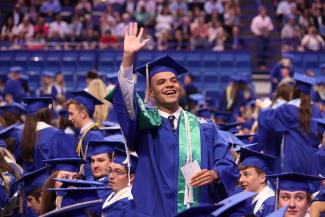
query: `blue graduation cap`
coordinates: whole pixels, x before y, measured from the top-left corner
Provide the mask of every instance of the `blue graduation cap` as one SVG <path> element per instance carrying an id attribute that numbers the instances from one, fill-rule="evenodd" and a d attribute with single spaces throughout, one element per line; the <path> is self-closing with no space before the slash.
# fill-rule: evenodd
<path id="1" fill-rule="evenodd" d="M 101 187 L 105 185 L 101 182 L 89 180 L 73 179 L 57 178 L 53 178 L 54 181 L 57 181 L 62 183 L 62 186 L 59 188 L 69 188 L 67 187 L 72 186 L 78 188 L 96 187 Z M 54 190 L 57 188 L 50 189 Z"/>
<path id="2" fill-rule="evenodd" d="M 237 127 L 242 125 L 244 123 L 242 122 L 231 122 L 233 123 L 228 123 L 220 124 L 220 130 L 235 132 L 235 134 L 238 130 Z"/>
<path id="3" fill-rule="evenodd" d="M 240 208 L 241 203 L 246 201 L 246 200 L 251 198 L 255 196 L 258 193 L 254 192 L 250 192 L 242 191 L 242 192 L 235 194 L 217 203 L 216 205 L 221 205 L 221 207 L 216 210 L 212 213 L 212 216 L 216 216 L 214 217 L 220 216 L 220 215 L 230 211 L 235 212 L 236 212 L 238 208 Z M 241 216 L 243 215 L 239 215 L 237 216 Z"/>
<path id="4" fill-rule="evenodd" d="M 4 139 L 7 138 L 16 136 L 14 134 L 16 130 L 16 128 L 19 124 L 20 123 L 17 123 L 13 124 L 5 128 L 0 131 L 0 139 Z"/>
<path id="5" fill-rule="evenodd" d="M 58 209 L 54 210 L 43 215 L 41 216 L 44 217 L 72 217 L 70 216 L 77 217 L 89 217 L 88 212 L 94 209 L 100 209 L 102 205 L 102 201 L 100 200 L 91 200 L 93 201 L 88 201 L 68 206 Z"/>
<path id="6" fill-rule="evenodd" d="M 214 111 L 213 113 L 215 118 L 223 121 L 228 120 L 230 116 L 230 113 L 225 111 Z"/>
<path id="7" fill-rule="evenodd" d="M 125 142 L 125 139 L 123 135 L 121 134 L 112 134 L 114 135 L 105 136 L 104 139 L 106 141 L 111 141 L 118 142 L 122 144 L 126 143 Z"/>
<path id="8" fill-rule="evenodd" d="M 103 137 L 117 134 L 122 134 L 121 128 L 120 125 L 115 125 L 117 126 L 107 127 L 100 127 L 99 129 L 102 133 L 105 136 Z"/>
<path id="9" fill-rule="evenodd" d="M 247 149 L 255 146 L 259 144 L 257 143 L 249 143 L 251 144 L 247 144 L 240 146 L 238 145 L 234 148 L 232 149 L 236 152 L 241 152 L 239 151 L 243 148 L 246 148 Z"/>
<path id="10" fill-rule="evenodd" d="M 23 187 L 22 188 L 23 190 L 26 195 L 35 190 L 42 187 L 45 182 L 49 176 L 48 172 L 46 167 L 43 167 L 39 169 L 26 174 L 25 174 L 16 181 L 13 185 L 17 185 L 18 184 L 23 183 Z"/>
<path id="11" fill-rule="evenodd" d="M 2 114 L 4 110 L 5 111 L 12 113 L 16 113 L 20 115 L 26 112 L 26 110 L 25 106 L 19 103 L 15 102 L 12 102 L 14 103 L 3 105 L 4 106 L 0 106 L 0 114 Z"/>
<path id="12" fill-rule="evenodd" d="M 166 55 L 153 61 L 146 64 L 140 67 L 139 67 L 135 70 L 145 77 L 146 77 L 147 70 L 146 70 L 148 66 L 148 72 L 149 78 L 150 78 L 156 74 L 162 72 L 171 72 L 178 76 L 187 72 L 188 71 L 187 69 L 172 58 L 170 56 Z"/>
<path id="13" fill-rule="evenodd" d="M 224 141 L 231 145 L 236 145 L 243 146 L 246 144 L 244 143 L 233 134 L 229 132 L 221 130 L 218 130 L 218 131 L 220 135 Z"/>
<path id="14" fill-rule="evenodd" d="M 81 158 L 57 158 L 53 159 L 43 160 L 44 163 L 49 167 L 52 172 L 57 171 L 62 171 L 75 172 L 79 172 L 80 168 L 80 165 L 86 163 L 84 162 L 86 161 Z"/>
<path id="15" fill-rule="evenodd" d="M 10 73 L 11 72 L 15 72 L 20 73 L 22 71 L 22 67 L 18 66 L 13 66 L 9 68 Z"/>
<path id="16" fill-rule="evenodd" d="M 205 98 L 204 95 L 203 95 L 199 93 L 194 93 L 196 94 L 191 94 L 188 96 L 190 101 L 194 103 L 194 104 L 203 105 L 204 105 L 206 101 L 205 102 Z"/>
<path id="17" fill-rule="evenodd" d="M 270 177 L 275 177 L 279 179 L 279 190 L 294 191 L 304 191 L 312 193 L 315 190 L 311 182 L 324 180 L 325 178 L 319 176 L 315 176 L 306 174 L 291 172 L 287 172 L 285 173 L 269 175 L 267 176 Z"/>
<path id="18" fill-rule="evenodd" d="M 286 207 L 283 207 L 268 215 L 266 216 L 269 217 L 284 217 L 287 209 L 288 207 L 289 206 L 284 206 Z"/>
<path id="19" fill-rule="evenodd" d="M 75 91 L 71 93 L 73 97 L 72 98 L 84 106 L 87 110 L 90 117 L 92 117 L 95 110 L 95 105 L 99 105 L 103 104 L 100 100 L 86 91 L 84 90 L 80 90 L 82 91 Z"/>
<path id="20" fill-rule="evenodd" d="M 276 157 L 258 152 L 250 149 L 245 148 L 241 148 L 240 151 L 240 165 L 243 166 L 253 166 L 265 172 L 265 174 L 270 174 L 273 168 L 272 169 L 272 165 L 274 165 L 276 158 Z"/>
<path id="21" fill-rule="evenodd" d="M 44 76 L 52 78 L 55 76 L 55 72 L 51 71 L 49 71 L 45 70 L 44 72 L 43 70 L 42 76 Z"/>
<path id="22" fill-rule="evenodd" d="M 208 217 L 212 215 L 210 214 L 218 208 L 222 206 L 223 205 L 202 205 L 200 206 L 196 206 L 188 208 L 190 209 L 185 210 L 182 212 L 178 213 L 175 217 Z"/>
<path id="23" fill-rule="evenodd" d="M 23 100 L 23 101 L 26 105 L 26 112 L 28 116 L 32 116 L 33 115 L 41 109 L 44 108 L 48 108 L 51 103 L 52 105 L 53 99 L 52 97 L 25 97 Z"/>
<path id="24" fill-rule="evenodd" d="M 322 185 L 319 190 L 319 192 L 316 196 L 314 200 L 315 201 L 325 201 L 325 189 Z"/>
<path id="25" fill-rule="evenodd" d="M 323 134 L 325 130 L 325 118 L 312 118 L 312 120 L 316 122 L 318 124 L 318 128 L 319 134 L 323 135 Z"/>
<path id="26" fill-rule="evenodd" d="M 293 79 L 296 81 L 296 85 L 300 91 L 304 92 L 305 94 L 309 95 L 312 87 L 315 83 L 315 78 L 311 77 L 308 76 L 300 73 L 296 73 L 293 75 Z"/>
<path id="27" fill-rule="evenodd" d="M 89 157 L 101 154 L 106 154 L 104 153 L 110 154 L 114 152 L 112 145 L 110 144 L 114 142 L 109 141 L 97 140 L 93 140 L 88 142 L 88 148 L 87 157 Z M 120 142 L 119 144 L 121 144 Z"/>
<path id="28" fill-rule="evenodd" d="M 125 166 L 126 170 L 128 170 L 127 159 L 127 153 L 125 151 L 118 148 L 114 148 L 114 153 L 112 162 L 117 164 L 121 164 L 121 165 Z M 130 154 L 130 171 L 134 173 L 135 173 L 137 164 L 138 157 L 134 155 Z"/>

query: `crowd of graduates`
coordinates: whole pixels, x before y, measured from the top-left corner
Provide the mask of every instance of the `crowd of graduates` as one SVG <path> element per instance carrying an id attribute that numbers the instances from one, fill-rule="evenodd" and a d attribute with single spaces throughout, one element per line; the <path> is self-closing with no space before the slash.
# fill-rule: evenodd
<path id="1" fill-rule="evenodd" d="M 233 77 L 217 104 L 214 99 L 204 97 L 191 81 L 193 77 L 187 75 L 182 83 L 181 78 L 188 70 L 169 56 L 162 57 L 133 70 L 133 56 L 147 44 L 148 40 L 141 40 L 143 29 L 138 32 L 137 23 L 131 23 L 126 29 L 124 37 L 124 50 L 120 71 L 115 77 L 111 76 L 107 87 L 96 72 L 89 72 L 87 89 L 69 92 L 52 84 L 53 73 L 45 72 L 43 76 L 51 81 L 49 86 L 35 96 L 27 96 L 25 83 L 21 77 L 19 67 L 12 68 L 4 85 L 2 103 L 0 107 L 0 216 L 153 216 L 157 217 L 182 216 L 321 216 L 325 208 L 323 179 L 324 175 L 325 132 L 324 105 L 325 75 L 318 78 L 295 72 L 288 55 L 273 69 L 272 80 L 274 87 L 271 99 L 257 99 L 246 77 Z M 137 95 L 134 87 L 136 80 L 135 71 L 147 78 L 147 88 L 144 99 Z M 97 91 L 92 88 L 94 81 Z"/>

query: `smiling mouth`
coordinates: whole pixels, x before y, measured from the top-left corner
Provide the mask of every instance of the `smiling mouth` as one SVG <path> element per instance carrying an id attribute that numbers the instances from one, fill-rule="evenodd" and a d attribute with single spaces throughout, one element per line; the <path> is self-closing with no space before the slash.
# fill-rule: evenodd
<path id="1" fill-rule="evenodd" d="M 167 90 L 169 91 L 165 91 L 164 94 L 165 95 L 172 95 L 176 94 L 176 90 Z"/>

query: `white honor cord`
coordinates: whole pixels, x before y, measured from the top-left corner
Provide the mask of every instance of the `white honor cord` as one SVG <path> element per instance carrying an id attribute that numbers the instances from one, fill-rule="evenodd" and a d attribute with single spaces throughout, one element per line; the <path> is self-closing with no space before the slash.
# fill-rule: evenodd
<path id="1" fill-rule="evenodd" d="M 185 111 L 182 108 L 183 117 L 184 115 L 186 133 L 187 145 L 187 161 L 185 162 L 189 163 L 192 162 L 192 147 L 190 134 L 190 130 L 189 121 Z M 186 183 L 185 185 L 184 202 L 184 206 L 185 204 L 187 208 L 190 208 L 191 204 L 192 202 L 193 204 L 193 187 L 192 187 Z"/>

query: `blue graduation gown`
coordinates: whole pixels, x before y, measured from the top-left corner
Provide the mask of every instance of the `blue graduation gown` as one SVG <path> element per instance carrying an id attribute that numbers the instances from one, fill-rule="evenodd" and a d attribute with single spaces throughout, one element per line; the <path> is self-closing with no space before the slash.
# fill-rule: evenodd
<path id="1" fill-rule="evenodd" d="M 105 217 L 119 217 L 123 216 L 126 208 L 127 208 L 129 200 L 127 199 L 129 198 L 124 198 L 120 200 L 119 200 L 112 204 L 104 208 L 103 208 L 102 212 L 103 210 L 102 216 Z"/>
<path id="2" fill-rule="evenodd" d="M 13 97 L 14 101 L 20 103 L 25 96 L 26 94 L 22 84 L 20 80 L 16 80 L 8 79 L 5 85 L 4 90 L 4 94 L 11 94 Z"/>
<path id="3" fill-rule="evenodd" d="M 270 197 L 264 201 L 260 209 L 256 212 L 255 216 L 258 217 L 265 217 L 272 213 L 273 211 L 274 213 L 275 205 L 275 197 L 273 196 L 274 197 Z M 254 203 L 252 209 L 254 210 L 256 203 Z"/>
<path id="4" fill-rule="evenodd" d="M 302 173 L 311 174 L 311 164 L 305 162 L 312 162 L 312 156 L 315 151 L 317 151 L 317 147 L 319 143 L 319 139 L 315 132 L 317 132 L 317 124 L 312 122 L 310 126 L 310 131 L 307 135 L 301 130 L 299 120 L 299 107 L 288 103 L 289 104 L 284 104 L 274 109 L 266 109 L 261 111 L 259 115 L 258 122 L 259 126 L 267 130 L 279 132 L 283 133 L 283 151 L 282 168 L 283 172 L 298 172 Z M 320 116 L 319 109 L 315 106 L 311 104 L 312 112 L 312 118 L 316 118 Z"/>
<path id="5" fill-rule="evenodd" d="M 112 192 L 112 190 L 110 189 L 107 189 L 103 190 L 97 190 L 98 196 L 98 197 L 104 201 Z M 97 181 L 102 183 L 106 186 L 108 186 L 109 182 L 109 177 L 107 176 L 105 176 L 101 178 L 95 181 Z"/>
<path id="6" fill-rule="evenodd" d="M 313 163 L 313 173 L 317 175 L 321 175 L 324 176 L 325 174 L 325 149 L 322 145 L 322 147 L 314 153 L 313 158 L 312 165 Z"/>
<path id="7" fill-rule="evenodd" d="M 98 129 L 91 129 L 86 135 L 83 140 L 82 145 L 82 149 L 84 154 L 85 152 L 89 141 L 96 140 L 104 140 L 104 138 L 101 131 Z M 93 178 L 91 170 L 91 167 L 89 159 L 85 158 L 86 162 L 84 165 L 84 172 L 87 180 L 92 180 Z M 76 145 L 77 144 L 78 144 L 81 137 L 81 134 L 79 134 L 78 137 Z"/>
<path id="8" fill-rule="evenodd" d="M 162 117 L 162 122 L 161 126 L 146 130 L 139 130 L 138 125 L 137 104 L 134 99 L 134 104 L 136 111 L 135 121 L 129 118 L 119 85 L 118 85 L 113 95 L 113 104 L 120 124 L 127 141 L 129 148 L 136 151 L 138 155 L 138 161 L 135 180 L 132 190 L 133 198 L 130 212 L 125 216 L 144 216 L 167 217 L 174 216 L 177 212 L 179 161 L 179 144 L 178 129 L 174 132 L 168 120 Z M 218 201 L 232 191 L 238 178 L 238 171 L 229 150 L 229 147 L 221 138 L 215 125 L 210 122 L 200 123 L 201 145 L 201 168 L 218 171 L 217 172 L 221 182 L 210 184 L 199 188 L 199 204 L 212 204 Z"/>
<path id="9" fill-rule="evenodd" d="M 34 151 L 34 162 L 31 163 L 27 162 L 23 162 L 23 168 L 25 173 L 31 172 L 45 166 L 43 160 L 55 158 L 65 158 L 77 157 L 76 151 L 75 142 L 73 138 L 66 135 L 63 131 L 53 127 L 50 127 L 37 131 L 36 137 L 37 137 L 35 144 Z"/>

